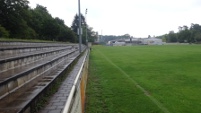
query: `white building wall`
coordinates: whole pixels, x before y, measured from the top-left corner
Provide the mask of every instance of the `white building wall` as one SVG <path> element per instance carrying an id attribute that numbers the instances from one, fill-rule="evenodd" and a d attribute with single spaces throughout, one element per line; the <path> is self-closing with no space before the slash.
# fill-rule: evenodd
<path id="1" fill-rule="evenodd" d="M 149 45 L 162 45 L 163 44 L 162 39 L 152 38 L 145 38 L 147 39 L 142 39 L 142 44 Z"/>
<path id="2" fill-rule="evenodd" d="M 117 42 L 113 43 L 113 46 L 125 46 L 126 43 L 125 42 L 121 42 L 115 41 Z"/>

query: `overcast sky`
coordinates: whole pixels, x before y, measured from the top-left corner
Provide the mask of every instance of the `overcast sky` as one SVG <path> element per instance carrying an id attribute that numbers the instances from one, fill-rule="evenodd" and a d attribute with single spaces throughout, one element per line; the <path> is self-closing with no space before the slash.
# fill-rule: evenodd
<path id="1" fill-rule="evenodd" d="M 102 30 L 102 35 L 120 35 L 129 34 L 135 37 L 146 37 L 149 35 L 154 36 L 158 36 L 167 33 L 173 29 L 176 33 L 178 30 L 178 26 L 182 26 L 185 25 L 190 26 L 191 23 L 201 24 L 201 0 L 80 0 L 81 4 L 81 12 L 84 16 L 86 8 L 88 9 L 87 16 L 87 22 L 89 26 L 94 28 L 100 35 Z M 54 17 L 58 17 L 64 20 L 66 25 L 70 27 L 72 23 L 74 16 L 78 11 L 78 0 L 29 0 L 31 8 L 35 8 L 36 4 L 39 4 L 46 7 L 50 14 Z"/>

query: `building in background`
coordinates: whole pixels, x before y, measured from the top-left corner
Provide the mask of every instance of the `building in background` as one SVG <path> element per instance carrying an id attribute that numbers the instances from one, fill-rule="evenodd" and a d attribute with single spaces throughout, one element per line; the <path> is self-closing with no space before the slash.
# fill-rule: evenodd
<path id="1" fill-rule="evenodd" d="M 134 38 L 124 39 L 120 39 L 108 41 L 106 45 L 111 46 L 124 46 L 139 45 L 161 45 L 163 44 L 162 39 L 154 38 L 155 37 L 151 38 L 151 37 L 149 38 Z"/>
<path id="2" fill-rule="evenodd" d="M 142 38 L 141 41 L 142 44 L 145 45 L 162 45 L 163 44 L 162 39 L 154 38 Z"/>

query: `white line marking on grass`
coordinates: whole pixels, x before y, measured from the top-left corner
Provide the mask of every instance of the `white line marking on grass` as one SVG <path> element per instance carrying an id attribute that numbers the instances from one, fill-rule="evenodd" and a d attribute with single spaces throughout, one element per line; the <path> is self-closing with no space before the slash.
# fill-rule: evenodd
<path id="1" fill-rule="evenodd" d="M 146 96 L 150 98 L 151 101 L 155 104 L 165 113 L 170 113 L 168 109 L 163 106 L 162 103 L 160 103 L 157 99 L 152 96 L 142 87 L 134 80 L 124 71 L 110 60 L 110 59 L 101 52 L 98 50 L 99 53 L 111 64 L 115 67 L 124 75 L 135 84 L 135 86 L 141 90 Z"/>

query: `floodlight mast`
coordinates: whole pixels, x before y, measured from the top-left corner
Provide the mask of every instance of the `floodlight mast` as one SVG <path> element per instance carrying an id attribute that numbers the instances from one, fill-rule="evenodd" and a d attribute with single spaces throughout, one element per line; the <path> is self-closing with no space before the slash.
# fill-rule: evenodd
<path id="1" fill-rule="evenodd" d="M 87 31 L 87 21 L 86 20 L 87 10 L 86 8 L 85 16 L 86 28 L 86 45 L 88 48 L 88 44 Z"/>
<path id="2" fill-rule="evenodd" d="M 80 0 L 78 0 L 78 6 L 79 20 L 79 52 L 80 54 L 82 50 L 80 49 L 82 49 L 81 46 L 82 42 L 81 41 L 82 39 L 81 34 L 82 36 L 81 31 L 81 20 L 80 7 Z"/>

